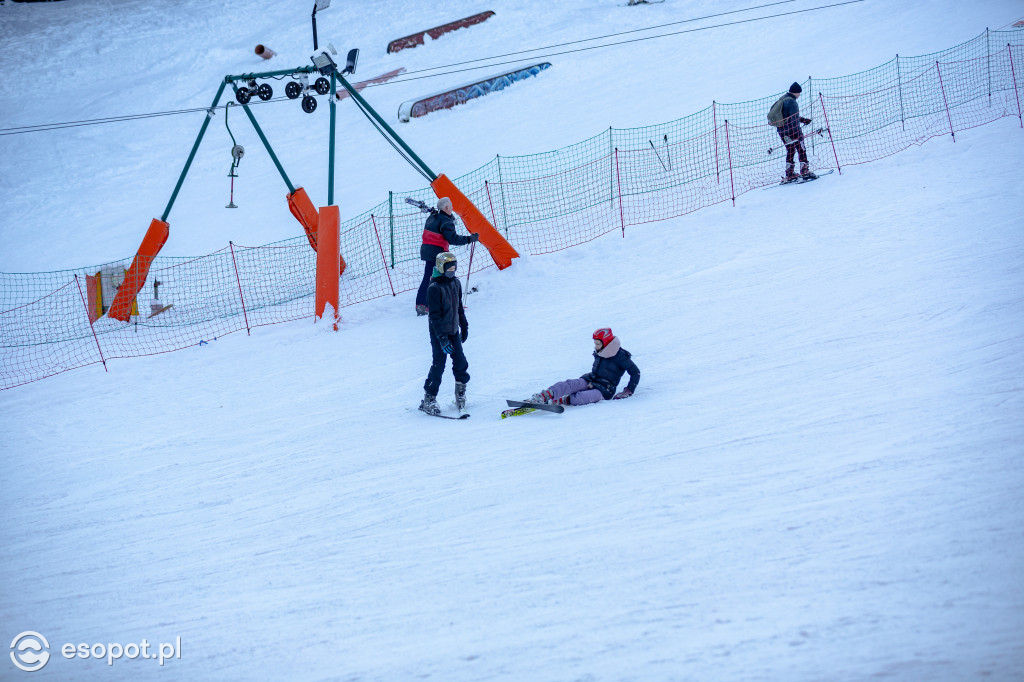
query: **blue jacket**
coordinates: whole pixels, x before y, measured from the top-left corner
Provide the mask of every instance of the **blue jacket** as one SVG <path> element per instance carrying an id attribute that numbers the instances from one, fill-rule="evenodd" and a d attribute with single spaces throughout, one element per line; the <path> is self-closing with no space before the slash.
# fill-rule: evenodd
<path id="1" fill-rule="evenodd" d="M 593 384 L 594 388 L 600 390 L 605 400 L 612 398 L 624 373 L 629 373 L 630 380 L 626 388 L 631 392 L 635 391 L 640 379 L 640 371 L 632 360 L 630 352 L 620 348 L 616 354 L 609 358 L 601 357 L 597 351 L 593 352 L 594 362 L 591 372 L 585 374 L 581 378 Z"/>
<path id="2" fill-rule="evenodd" d="M 778 129 L 780 134 L 791 138 L 797 140 L 803 137 L 801 126 L 801 120 L 799 110 L 799 106 L 796 99 L 791 93 L 787 93 L 783 98 L 782 113 L 785 124 Z"/>

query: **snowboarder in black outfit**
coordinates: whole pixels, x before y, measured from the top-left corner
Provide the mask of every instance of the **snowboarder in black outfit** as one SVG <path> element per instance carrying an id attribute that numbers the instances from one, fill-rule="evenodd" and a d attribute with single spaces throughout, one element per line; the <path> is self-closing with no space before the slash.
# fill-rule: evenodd
<path id="1" fill-rule="evenodd" d="M 429 313 L 429 331 L 432 354 L 432 362 L 424 387 L 425 394 L 418 409 L 433 415 L 441 414 L 441 410 L 436 401 L 448 355 L 452 357 L 452 370 L 456 381 L 455 388 L 456 405 L 460 411 L 466 406 L 466 385 L 469 381 L 468 364 L 462 345 L 468 339 L 468 324 L 462 304 L 462 287 L 456 275 L 457 264 L 456 257 L 451 252 L 442 252 L 436 258 L 426 296 Z"/>
<path id="2" fill-rule="evenodd" d="M 804 137 L 801 125 L 811 124 L 811 119 L 800 117 L 797 100 L 803 90 L 799 84 L 794 82 L 787 93 L 774 104 L 769 115 L 769 120 L 777 127 L 777 131 L 787 151 L 785 180 L 790 181 L 799 179 L 810 180 L 816 179 L 816 175 L 810 170 L 806 151 L 803 143 Z M 801 163 L 801 172 L 799 176 L 794 171 L 794 155 L 798 155 Z M 773 119 L 773 115 L 778 116 L 780 112 L 781 117 Z"/>
<path id="3" fill-rule="evenodd" d="M 568 405 L 583 405 L 611 399 L 621 399 L 630 397 L 637 388 L 640 378 L 640 371 L 631 358 L 631 354 L 621 347 L 621 343 L 610 328 L 602 328 L 595 331 L 592 336 L 595 348 L 592 370 L 577 379 L 570 379 L 558 382 L 531 397 L 527 402 Z M 623 391 L 615 393 L 624 373 L 629 373 L 630 380 Z"/>
<path id="4" fill-rule="evenodd" d="M 448 197 L 441 197 L 437 203 L 437 209 L 432 211 L 426 221 L 422 237 L 420 256 L 425 263 L 423 278 L 416 297 L 416 312 L 418 316 L 426 315 L 428 311 L 427 291 L 437 256 L 443 252 L 447 252 L 450 245 L 465 245 L 479 240 L 479 235 L 474 233 L 466 236 L 460 235 L 456 232 L 452 203 Z"/>

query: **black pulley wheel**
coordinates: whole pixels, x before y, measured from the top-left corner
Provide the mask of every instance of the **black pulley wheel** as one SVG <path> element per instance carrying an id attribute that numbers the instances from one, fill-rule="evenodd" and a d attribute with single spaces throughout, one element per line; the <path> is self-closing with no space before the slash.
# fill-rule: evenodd
<path id="1" fill-rule="evenodd" d="M 312 113 L 316 110 L 317 106 L 317 102 L 316 98 L 310 95 L 306 95 L 302 100 L 302 109 L 307 113 Z"/>
<path id="2" fill-rule="evenodd" d="M 236 99 L 238 103 L 244 105 L 248 103 L 251 98 L 251 94 L 249 90 L 244 87 L 239 87 L 236 92 Z"/>
<path id="3" fill-rule="evenodd" d="M 326 78 L 320 77 L 314 82 L 314 87 L 317 93 L 323 95 L 328 93 L 330 89 L 330 82 Z"/>
<path id="4" fill-rule="evenodd" d="M 285 88 L 285 92 L 286 96 L 290 99 L 295 99 L 299 97 L 301 93 L 302 89 L 301 84 L 295 81 L 291 81 L 286 84 Z"/>
<path id="5" fill-rule="evenodd" d="M 270 100 L 273 96 L 273 89 L 268 83 L 264 83 L 259 85 L 256 91 L 259 98 L 264 101 Z"/>

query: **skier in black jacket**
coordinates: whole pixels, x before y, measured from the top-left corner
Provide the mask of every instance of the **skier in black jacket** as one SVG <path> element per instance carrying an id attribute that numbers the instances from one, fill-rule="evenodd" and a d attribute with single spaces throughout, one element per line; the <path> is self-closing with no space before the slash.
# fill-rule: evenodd
<path id="1" fill-rule="evenodd" d="M 468 338 L 468 324 L 462 304 L 462 287 L 456 275 L 457 263 L 454 253 L 442 252 L 436 258 L 426 296 L 429 313 L 429 331 L 432 354 L 432 362 L 424 387 L 425 395 L 418 409 L 433 415 L 441 414 L 441 410 L 436 401 L 448 355 L 452 356 L 452 370 L 456 381 L 455 386 L 456 405 L 460 411 L 466 406 L 466 385 L 469 381 L 468 364 L 462 345 Z"/>
<path id="2" fill-rule="evenodd" d="M 610 328 L 602 328 L 595 331 L 592 336 L 595 347 L 592 370 L 578 379 L 571 379 L 558 382 L 541 392 L 533 395 L 527 402 L 549 403 L 567 405 L 582 405 L 610 399 L 621 399 L 630 397 L 637 388 L 640 378 L 640 371 L 631 358 L 631 354 L 622 348 L 618 337 L 614 336 Z M 630 380 L 623 391 L 615 393 L 624 373 L 629 373 Z"/>
<path id="3" fill-rule="evenodd" d="M 777 131 L 787 151 L 786 160 L 786 180 L 795 180 L 801 177 L 805 179 L 814 179 L 818 177 L 810 170 L 806 151 L 804 145 L 804 137 L 801 124 L 811 124 L 811 119 L 800 117 L 799 108 L 797 100 L 803 90 L 799 84 L 795 82 L 791 86 L 788 93 L 782 97 L 782 109 L 783 125 Z M 794 170 L 794 155 L 798 155 L 801 163 L 801 173 L 798 177 Z"/>
<path id="4" fill-rule="evenodd" d="M 419 317 L 428 313 L 427 291 L 436 259 L 440 253 L 448 251 L 450 245 L 465 245 L 479 240 L 479 235 L 474 233 L 467 236 L 459 235 L 456 231 L 452 203 L 448 197 L 441 197 L 437 203 L 437 210 L 432 210 L 425 223 L 419 257 L 425 262 L 424 272 L 416 299 L 416 312 Z"/>

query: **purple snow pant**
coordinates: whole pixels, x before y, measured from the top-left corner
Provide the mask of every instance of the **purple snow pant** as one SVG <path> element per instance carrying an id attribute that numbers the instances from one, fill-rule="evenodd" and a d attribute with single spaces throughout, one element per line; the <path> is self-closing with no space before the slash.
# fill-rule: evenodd
<path id="1" fill-rule="evenodd" d="M 583 379 L 571 379 L 554 383 L 549 389 L 555 398 L 566 396 L 570 396 L 570 405 L 583 405 L 597 402 L 603 400 L 603 395 L 598 389 L 588 388 L 588 382 Z"/>

